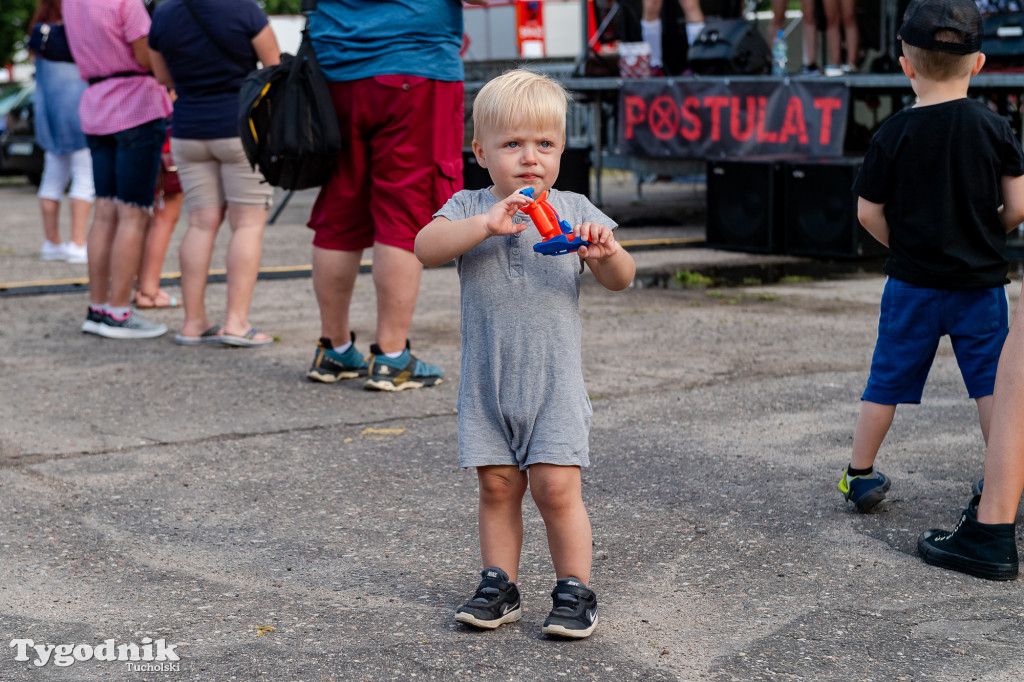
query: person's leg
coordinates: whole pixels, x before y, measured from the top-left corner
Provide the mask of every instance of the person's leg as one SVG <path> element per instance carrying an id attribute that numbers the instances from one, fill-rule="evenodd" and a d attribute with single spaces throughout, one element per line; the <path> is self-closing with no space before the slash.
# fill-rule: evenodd
<path id="1" fill-rule="evenodd" d="M 827 56 L 826 64 L 832 66 L 839 66 L 841 58 L 841 48 L 842 36 L 840 24 L 840 9 L 839 4 L 840 0 L 823 0 L 824 13 L 826 22 L 825 37 Z"/>
<path id="2" fill-rule="evenodd" d="M 169 307 L 175 302 L 160 290 L 160 280 L 166 255 L 173 231 L 180 216 L 183 199 L 183 193 L 176 193 L 162 196 L 155 206 L 146 236 L 143 256 L 138 273 L 136 289 L 136 303 L 141 307 Z"/>
<path id="3" fill-rule="evenodd" d="M 110 298 L 110 264 L 113 240 L 117 225 L 118 211 L 114 198 L 97 197 L 94 208 L 92 224 L 87 237 L 89 287 L 90 291 L 90 302 L 96 306 L 107 304 Z"/>
<path id="4" fill-rule="evenodd" d="M 989 440 L 993 400 L 993 396 L 989 395 L 980 397 L 976 399 L 976 403 L 979 417 L 979 422 L 984 441 L 987 447 Z"/>
<path id="5" fill-rule="evenodd" d="M 482 562 L 485 567 L 494 566 L 506 571 L 509 581 L 516 583 L 523 539 L 522 501 L 527 487 L 528 475 L 516 466 L 486 466 L 477 468 L 479 488 L 479 508 L 478 513 L 479 535 Z"/>
<path id="6" fill-rule="evenodd" d="M 71 209 L 71 242 L 77 247 L 84 247 L 86 243 L 89 217 L 95 197 L 95 189 L 91 154 L 89 148 L 83 148 L 72 153 L 70 174 L 71 184 L 69 193 Z"/>
<path id="7" fill-rule="evenodd" d="M 771 8 L 773 13 L 771 29 L 771 36 L 777 35 L 778 31 L 785 29 L 786 19 L 785 14 L 788 4 L 788 0 L 771 0 Z"/>
<path id="8" fill-rule="evenodd" d="M 686 32 L 688 44 L 692 45 L 698 38 L 705 25 L 705 19 L 700 5 L 699 0 L 678 0 L 684 15 L 686 23 Z"/>
<path id="9" fill-rule="evenodd" d="M 896 406 L 880 404 L 863 400 L 853 439 L 853 449 L 850 462 L 851 468 L 858 470 L 868 469 L 872 468 L 877 454 L 894 418 Z"/>
<path id="10" fill-rule="evenodd" d="M 376 243 L 373 250 L 373 279 L 376 291 L 377 311 L 376 343 L 383 353 L 400 352 L 405 348 L 417 301 L 423 266 L 413 252 L 384 244 Z"/>
<path id="11" fill-rule="evenodd" d="M 268 211 L 261 207 L 229 205 L 228 214 L 231 236 L 228 243 L 226 260 L 227 278 L 227 307 L 225 323 L 223 329 L 226 334 L 241 336 L 247 333 L 252 327 L 249 316 L 253 293 L 258 276 L 262 253 L 262 241 L 264 229 L 268 216 Z M 258 333 L 251 340 L 258 343 L 273 339 L 267 334 Z"/>
<path id="12" fill-rule="evenodd" d="M 348 342 L 350 335 L 349 310 L 362 256 L 362 251 L 346 251 L 330 250 L 314 246 L 312 258 L 312 272 L 313 286 L 320 313 L 321 327 L 321 337 L 330 339 L 335 346 L 341 346 Z"/>
<path id="13" fill-rule="evenodd" d="M 592 543 L 590 522 L 582 498 L 581 472 L 579 467 L 544 464 L 532 464 L 529 470 L 529 483 L 532 496 L 544 520 L 549 548 L 557 578 L 575 577 L 589 584 L 592 556 Z"/>
<path id="14" fill-rule="evenodd" d="M 856 0 L 840 0 L 841 21 L 845 38 L 846 48 L 846 57 L 845 64 L 852 70 L 856 68 L 859 46 L 859 30 L 857 22 L 856 9 Z"/>
<path id="15" fill-rule="evenodd" d="M 812 67 L 816 65 L 817 61 L 817 48 L 816 44 L 817 30 L 814 15 L 814 0 L 800 0 L 800 7 L 802 15 L 802 19 L 801 23 L 802 27 L 803 47 L 802 63 L 804 67 Z"/>
<path id="16" fill-rule="evenodd" d="M 189 211 L 189 220 L 188 227 L 179 247 L 179 254 L 181 273 L 181 286 L 185 317 L 181 332 L 182 337 L 197 337 L 211 327 L 205 308 L 205 290 L 216 237 L 224 216 L 224 209 L 219 207 L 205 207 Z"/>
<path id="17" fill-rule="evenodd" d="M 110 307 L 115 308 L 125 308 L 130 306 L 132 289 L 142 256 L 142 251 L 150 218 L 148 209 L 119 202 L 116 204 L 117 218 L 110 253 Z"/>
<path id="18" fill-rule="evenodd" d="M 44 158 L 44 167 L 37 195 L 39 200 L 43 223 L 45 241 L 43 259 L 60 259 L 60 251 L 47 247 L 47 243 L 54 246 L 59 246 L 62 242 L 59 230 L 59 220 L 60 202 L 70 176 L 70 155 L 60 155 L 45 151 Z"/>

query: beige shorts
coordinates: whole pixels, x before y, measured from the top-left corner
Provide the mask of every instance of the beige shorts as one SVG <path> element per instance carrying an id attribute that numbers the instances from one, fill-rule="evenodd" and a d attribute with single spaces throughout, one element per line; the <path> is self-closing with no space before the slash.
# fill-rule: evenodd
<path id="1" fill-rule="evenodd" d="M 239 137 L 204 140 L 171 138 L 171 152 L 179 174 L 187 210 L 221 206 L 225 204 L 271 208 L 273 187 L 266 182 L 261 174 L 250 167 Z"/>

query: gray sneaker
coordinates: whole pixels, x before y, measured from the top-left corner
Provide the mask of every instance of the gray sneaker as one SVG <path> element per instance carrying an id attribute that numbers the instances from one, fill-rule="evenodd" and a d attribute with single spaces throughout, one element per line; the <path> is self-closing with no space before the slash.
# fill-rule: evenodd
<path id="1" fill-rule="evenodd" d="M 108 314 L 103 315 L 103 322 L 97 325 L 93 332 L 106 338 L 123 339 L 146 339 L 159 337 L 167 332 L 167 326 L 154 323 L 133 311 L 123 320 L 117 320 Z"/>

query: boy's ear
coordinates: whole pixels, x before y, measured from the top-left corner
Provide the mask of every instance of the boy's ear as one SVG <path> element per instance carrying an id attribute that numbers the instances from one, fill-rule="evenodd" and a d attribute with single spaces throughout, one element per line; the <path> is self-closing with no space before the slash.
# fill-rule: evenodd
<path id="1" fill-rule="evenodd" d="M 475 139 L 472 142 L 472 149 L 475 156 L 477 160 L 479 166 L 486 169 L 487 167 L 482 145 Z"/>
<path id="2" fill-rule="evenodd" d="M 912 63 L 904 56 L 899 56 L 899 62 L 905 75 L 910 79 L 914 79 L 916 77 L 916 73 Z"/>
<path id="3" fill-rule="evenodd" d="M 982 69 L 986 60 L 985 53 L 978 52 L 975 64 L 972 69 L 971 74 L 972 77 L 978 74 Z"/>

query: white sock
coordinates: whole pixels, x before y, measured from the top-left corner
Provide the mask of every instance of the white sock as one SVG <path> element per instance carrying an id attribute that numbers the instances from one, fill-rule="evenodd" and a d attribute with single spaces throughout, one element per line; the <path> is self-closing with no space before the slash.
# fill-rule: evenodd
<path id="1" fill-rule="evenodd" d="M 402 351 L 385 353 L 385 356 L 391 359 L 396 359 L 402 355 L 405 351 L 403 349 Z"/>
<path id="2" fill-rule="evenodd" d="M 662 60 L 662 25 L 660 19 L 652 21 L 641 21 L 642 36 L 643 42 L 647 43 L 650 47 L 650 63 L 652 67 L 660 67 L 663 65 Z"/>
<path id="3" fill-rule="evenodd" d="M 697 40 L 701 32 L 705 26 L 705 22 L 686 23 L 686 32 L 688 43 L 689 45 L 693 45 Z"/>
<path id="4" fill-rule="evenodd" d="M 118 320 L 122 320 L 129 315 L 131 311 L 131 307 L 114 307 L 107 305 L 107 313 L 113 317 Z"/>
<path id="5" fill-rule="evenodd" d="M 333 351 L 337 353 L 343 353 L 347 351 L 353 344 L 351 340 L 340 347 L 333 347 Z"/>

